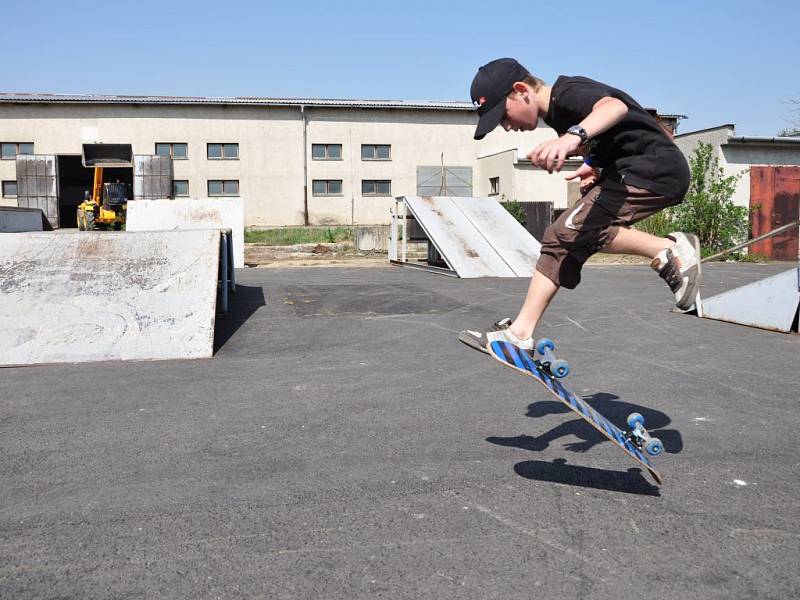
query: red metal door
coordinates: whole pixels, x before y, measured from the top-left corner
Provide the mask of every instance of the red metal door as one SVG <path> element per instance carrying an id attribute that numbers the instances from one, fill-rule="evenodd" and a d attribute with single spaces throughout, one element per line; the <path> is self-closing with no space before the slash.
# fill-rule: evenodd
<path id="1" fill-rule="evenodd" d="M 751 237 L 756 237 L 797 219 L 800 213 L 800 167 L 753 166 L 750 173 L 751 187 L 750 205 L 754 210 L 751 216 Z M 767 255 L 771 260 L 798 260 L 798 228 L 791 230 L 752 245 L 751 252 Z"/>

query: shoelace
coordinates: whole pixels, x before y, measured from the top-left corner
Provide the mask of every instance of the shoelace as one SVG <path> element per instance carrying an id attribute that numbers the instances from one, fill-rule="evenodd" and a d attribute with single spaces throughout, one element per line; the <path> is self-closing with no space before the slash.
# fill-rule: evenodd
<path id="1" fill-rule="evenodd" d="M 683 280 L 678 263 L 671 251 L 667 250 L 667 264 L 659 271 L 659 275 L 667 282 L 672 292 L 674 292 L 679 289 L 682 284 Z"/>

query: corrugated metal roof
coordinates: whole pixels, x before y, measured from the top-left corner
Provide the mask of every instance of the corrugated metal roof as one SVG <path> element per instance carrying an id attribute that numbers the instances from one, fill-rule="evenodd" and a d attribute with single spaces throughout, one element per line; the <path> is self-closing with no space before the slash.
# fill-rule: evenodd
<path id="1" fill-rule="evenodd" d="M 237 96 L 228 97 L 188 96 L 158 96 L 54 94 L 24 93 L 0 93 L 0 103 L 11 103 L 120 104 L 189 105 L 236 105 L 289 107 L 312 106 L 339 108 L 386 108 L 397 109 L 474 110 L 472 103 L 461 101 L 418 101 L 396 100 L 295 98 L 277 98 Z"/>

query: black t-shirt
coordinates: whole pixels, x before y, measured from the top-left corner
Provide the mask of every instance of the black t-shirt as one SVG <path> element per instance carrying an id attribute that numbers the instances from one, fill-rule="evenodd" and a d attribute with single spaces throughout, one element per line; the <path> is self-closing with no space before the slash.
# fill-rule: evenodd
<path id="1" fill-rule="evenodd" d="M 605 96 L 620 99 L 628 108 L 628 113 L 619 123 L 591 140 L 589 154 L 593 166 L 604 169 L 600 179 L 609 179 L 646 189 L 671 199 L 682 198 L 688 189 L 690 173 L 686 159 L 655 119 L 625 92 L 584 77 L 560 76 L 551 88 L 549 109 L 543 120 L 561 136 L 569 127 L 580 123 L 593 109 L 594 104 Z"/>

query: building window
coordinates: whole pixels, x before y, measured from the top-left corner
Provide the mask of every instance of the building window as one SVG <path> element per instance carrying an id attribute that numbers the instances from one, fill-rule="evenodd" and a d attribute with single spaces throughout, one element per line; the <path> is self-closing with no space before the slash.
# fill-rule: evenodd
<path id="1" fill-rule="evenodd" d="M 362 180 L 362 196 L 391 196 L 391 180 Z"/>
<path id="2" fill-rule="evenodd" d="M 373 145 L 361 144 L 361 156 L 362 160 L 391 160 L 391 145 Z"/>
<path id="3" fill-rule="evenodd" d="M 34 147 L 33 143 L 19 143 L 11 142 L 5 143 L 6 142 L 0 144 L 0 158 L 4 160 L 15 160 L 17 154 L 34 154 Z"/>
<path id="4" fill-rule="evenodd" d="M 7 198 L 17 198 L 17 181 L 2 181 L 2 197 Z"/>
<path id="5" fill-rule="evenodd" d="M 342 160 L 342 144 L 312 144 L 312 160 Z"/>
<path id="6" fill-rule="evenodd" d="M 235 143 L 209 143 L 207 146 L 207 158 L 215 160 L 239 160 L 239 145 Z"/>
<path id="7" fill-rule="evenodd" d="M 161 156 L 168 156 L 175 160 L 184 160 L 188 159 L 188 143 L 155 143 L 155 154 Z"/>
<path id="8" fill-rule="evenodd" d="M 208 194 L 210 197 L 217 196 L 239 196 L 239 180 L 208 180 Z"/>
<path id="9" fill-rule="evenodd" d="M 189 197 L 189 184 L 188 180 L 173 180 L 173 197 Z"/>
<path id="10" fill-rule="evenodd" d="M 317 196 L 337 196 L 342 195 L 342 180 L 313 180 L 312 185 L 312 195 Z"/>
<path id="11" fill-rule="evenodd" d="M 490 189 L 490 195 L 496 195 L 500 193 L 500 177 L 493 177 L 489 179 Z"/>

